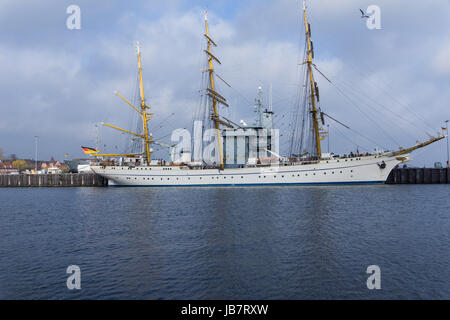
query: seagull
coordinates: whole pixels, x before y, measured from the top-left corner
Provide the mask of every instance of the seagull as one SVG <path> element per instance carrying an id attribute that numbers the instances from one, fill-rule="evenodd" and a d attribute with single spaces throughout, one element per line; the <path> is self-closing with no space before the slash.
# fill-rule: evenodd
<path id="1" fill-rule="evenodd" d="M 366 15 L 362 9 L 359 9 L 362 15 L 361 14 L 361 18 L 368 18 L 371 16 Z"/>

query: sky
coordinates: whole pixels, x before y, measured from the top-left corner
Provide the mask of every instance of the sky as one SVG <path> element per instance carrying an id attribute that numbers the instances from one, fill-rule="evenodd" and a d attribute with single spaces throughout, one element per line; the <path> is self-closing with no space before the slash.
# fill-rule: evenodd
<path id="1" fill-rule="evenodd" d="M 168 143 L 173 129 L 191 127 L 192 117 L 199 103 L 204 55 L 204 11 L 207 10 L 211 36 L 218 45 L 213 52 L 223 63 L 215 71 L 231 85 L 218 84 L 218 89 L 231 105 L 220 112 L 231 120 L 251 122 L 254 117 L 253 106 L 259 85 L 263 88 L 263 101 L 267 106 L 270 85 L 272 89 L 275 124 L 282 132 L 281 146 L 287 144 L 291 109 L 296 107 L 295 98 L 302 87 L 300 81 L 300 66 L 303 55 L 304 35 L 302 4 L 297 0 L 219 0 L 211 1 L 181 0 L 151 1 L 69 0 L 1 0 L 0 8 L 0 147 L 5 153 L 31 159 L 35 157 L 35 136 L 38 136 L 38 158 L 44 160 L 53 157 L 59 159 L 85 157 L 79 146 L 95 146 L 97 124 L 101 150 L 107 152 L 123 151 L 131 137 L 100 125 L 103 121 L 128 129 L 134 129 L 136 114 L 126 103 L 114 94 L 115 90 L 131 101 L 135 102 L 137 67 L 135 41 L 141 42 L 145 94 L 154 114 L 149 126 L 155 139 Z M 320 106 L 323 111 L 351 127 L 350 131 L 330 120 L 330 150 L 341 154 L 356 150 L 371 151 L 376 147 L 391 150 L 409 146 L 437 135 L 450 117 L 450 0 L 418 1 L 396 0 L 308 0 L 307 7 L 314 44 L 316 65 L 332 83 L 316 73 L 316 78 L 320 88 Z M 441 141 L 413 153 L 411 165 L 422 166 L 446 161 L 446 141 Z M 380 7 L 381 29 L 368 29 L 358 9 L 366 10 L 371 4 Z M 70 15 L 66 11 L 70 5 L 79 5 L 81 12 L 80 29 L 68 29 L 66 23 Z M 155 148 L 156 157 L 167 151 Z M 325 139 L 323 149 L 327 152 L 329 142 Z"/>

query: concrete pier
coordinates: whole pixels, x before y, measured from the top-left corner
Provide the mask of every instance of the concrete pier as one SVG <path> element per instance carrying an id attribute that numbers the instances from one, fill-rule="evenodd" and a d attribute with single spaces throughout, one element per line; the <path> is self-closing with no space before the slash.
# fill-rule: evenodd
<path id="1" fill-rule="evenodd" d="M 68 173 L 66 174 L 43 174 L 33 175 L 29 174 L 9 175 L 0 175 L 0 187 L 106 187 L 108 184 L 107 179 L 104 178 L 95 174 L 80 174 Z"/>
<path id="2" fill-rule="evenodd" d="M 392 170 L 386 182 L 388 184 L 446 184 L 450 183 L 450 168 L 397 168 Z"/>

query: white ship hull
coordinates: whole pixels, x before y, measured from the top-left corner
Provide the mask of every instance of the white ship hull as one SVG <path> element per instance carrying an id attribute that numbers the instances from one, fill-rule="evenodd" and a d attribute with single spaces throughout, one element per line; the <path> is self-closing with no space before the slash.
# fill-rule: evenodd
<path id="1" fill-rule="evenodd" d="M 343 184 L 384 183 L 392 169 L 400 163 L 408 161 L 408 154 L 398 157 L 387 155 L 371 156 L 322 160 L 318 163 L 310 164 L 295 164 L 265 167 L 250 167 L 219 170 L 220 169 L 191 169 L 187 167 L 173 166 L 138 166 L 134 167 L 120 166 L 90 166 L 94 172 L 108 179 L 108 185 L 113 186 L 140 186 L 157 187 L 180 186 L 199 186 L 278 185 L 313 184 Z"/>

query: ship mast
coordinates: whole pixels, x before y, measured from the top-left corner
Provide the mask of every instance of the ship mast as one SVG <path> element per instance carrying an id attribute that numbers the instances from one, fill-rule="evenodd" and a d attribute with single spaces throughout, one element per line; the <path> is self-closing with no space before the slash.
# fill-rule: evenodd
<path id="1" fill-rule="evenodd" d="M 306 32 L 307 50 L 307 61 L 306 61 L 308 69 L 310 84 L 311 94 L 312 110 L 311 110 L 316 143 L 316 150 L 318 159 L 320 159 L 322 154 L 321 152 L 320 135 L 320 131 L 318 119 L 318 109 L 316 103 L 316 93 L 313 76 L 312 70 L 313 50 L 312 42 L 310 38 L 311 34 L 310 26 L 307 20 L 306 7 L 306 0 L 303 0 L 303 7 L 305 27 Z"/>
<path id="2" fill-rule="evenodd" d="M 210 36 L 209 33 L 207 17 L 207 12 L 205 12 L 205 33 L 204 35 L 207 41 L 207 50 L 204 50 L 208 58 L 208 69 L 206 70 L 209 74 L 209 84 L 210 88 L 207 89 L 207 95 L 211 98 L 212 102 L 212 111 L 211 118 L 214 122 L 217 134 L 217 138 L 219 153 L 220 169 L 223 170 L 224 169 L 223 148 L 221 138 L 220 123 L 228 126 L 230 125 L 223 121 L 219 118 L 218 109 L 218 103 L 228 106 L 226 99 L 215 91 L 214 78 L 214 67 L 213 60 L 220 64 L 221 64 L 219 60 L 212 54 L 212 46 L 217 46 Z"/>
<path id="3" fill-rule="evenodd" d="M 107 156 L 113 157 L 120 156 L 142 156 L 146 164 L 150 166 L 150 159 L 151 153 L 150 144 L 153 143 L 152 137 L 148 132 L 148 122 L 153 114 L 146 111 L 151 107 L 146 105 L 145 100 L 143 85 L 142 69 L 141 60 L 141 55 L 139 43 L 138 41 L 136 45 L 138 61 L 139 75 L 139 85 L 141 102 L 139 108 L 135 106 L 122 96 L 115 90 L 115 94 L 125 101 L 128 105 L 132 107 L 142 118 L 143 126 L 143 132 L 142 134 L 123 129 L 116 126 L 105 123 L 102 124 L 111 128 L 133 135 L 142 139 L 143 144 L 143 148 L 142 153 L 138 153 L 108 154 L 99 153 L 92 156 L 98 157 Z"/>
<path id="4" fill-rule="evenodd" d="M 151 113 L 147 114 L 146 110 L 151 108 L 145 104 L 145 100 L 143 84 L 142 70 L 141 61 L 141 56 L 139 42 L 137 42 L 137 54 L 138 58 L 139 76 L 140 93 L 141 101 L 141 106 L 140 104 L 143 127 L 143 133 L 144 137 L 143 142 L 144 146 L 143 150 L 144 154 L 147 164 L 150 164 L 150 154 L 151 156 L 150 148 L 150 144 L 152 141 L 152 137 L 148 133 L 148 122 L 150 119 Z"/>

